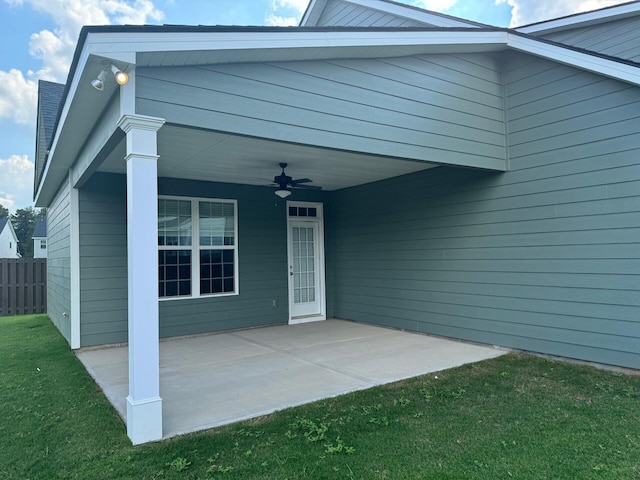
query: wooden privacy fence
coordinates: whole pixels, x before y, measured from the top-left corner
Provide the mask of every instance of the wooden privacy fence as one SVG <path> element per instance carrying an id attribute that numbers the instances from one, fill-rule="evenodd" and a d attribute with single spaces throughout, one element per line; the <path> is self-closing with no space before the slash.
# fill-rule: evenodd
<path id="1" fill-rule="evenodd" d="M 0 316 L 31 314 L 46 313 L 46 285 L 47 275 L 46 270 L 47 264 L 45 258 L 26 258 L 12 259 L 0 258 Z"/>

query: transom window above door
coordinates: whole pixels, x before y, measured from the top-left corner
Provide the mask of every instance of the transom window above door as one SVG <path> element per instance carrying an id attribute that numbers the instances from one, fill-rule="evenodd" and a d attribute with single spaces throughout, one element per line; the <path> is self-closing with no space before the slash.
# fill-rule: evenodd
<path id="1" fill-rule="evenodd" d="M 160 299 L 229 295 L 238 294 L 237 215 L 237 202 L 233 200 L 207 199 L 195 199 L 179 197 L 160 197 L 158 201 L 158 241 L 159 295 Z"/>

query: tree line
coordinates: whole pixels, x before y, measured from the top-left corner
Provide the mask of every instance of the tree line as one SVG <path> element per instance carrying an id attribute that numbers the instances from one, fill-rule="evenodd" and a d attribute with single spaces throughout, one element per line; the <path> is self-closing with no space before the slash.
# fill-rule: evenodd
<path id="1" fill-rule="evenodd" d="M 14 214 L 10 214 L 8 209 L 0 204 L 0 218 L 9 218 L 14 229 L 18 240 L 18 250 L 21 256 L 25 258 L 33 258 L 34 254 L 32 237 L 36 222 L 41 218 L 46 218 L 46 208 L 36 209 L 32 207 L 28 207 L 16 210 Z"/>

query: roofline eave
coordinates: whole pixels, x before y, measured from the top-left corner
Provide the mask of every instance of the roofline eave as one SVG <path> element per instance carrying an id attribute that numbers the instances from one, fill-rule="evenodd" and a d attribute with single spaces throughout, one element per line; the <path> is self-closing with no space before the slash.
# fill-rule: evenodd
<path id="1" fill-rule="evenodd" d="M 543 21 L 517 27 L 516 31 L 527 34 L 548 34 L 567 29 L 579 28 L 605 22 L 613 21 L 635 15 L 640 13 L 640 2 L 635 1 L 619 5 L 616 5 L 595 10 L 571 15 L 564 17 Z"/>
<path id="2" fill-rule="evenodd" d="M 513 49 L 640 86 L 640 69 L 638 64 L 601 56 L 532 37 L 512 30 L 495 28 L 489 29 L 470 28 L 406 29 L 297 29 L 286 28 L 274 29 L 215 29 L 203 32 L 189 28 L 182 32 L 180 28 L 164 33 L 161 28 L 146 29 L 142 27 L 123 27 L 115 28 L 84 27 L 67 82 L 47 161 L 35 196 L 36 204 L 46 203 L 53 187 L 49 186 L 45 199 L 41 197 L 60 136 L 60 125 L 64 125 L 84 70 L 92 56 L 116 59 L 134 64 L 142 54 L 157 52 L 190 52 L 198 50 L 226 52 L 234 51 L 234 62 L 243 61 L 243 54 L 251 56 L 257 52 L 262 61 L 274 61 L 279 55 L 296 50 L 303 55 L 296 60 L 305 60 L 304 54 L 324 52 L 329 59 L 343 48 L 352 48 L 364 58 L 376 57 L 384 48 L 390 54 L 394 52 L 399 55 L 426 53 L 448 53 L 452 50 L 474 52 Z M 268 58 L 268 52 L 275 54 L 273 59 Z M 160 36 L 150 41 L 149 35 Z M 176 42 L 176 35 L 180 35 L 180 42 Z M 315 55 L 306 60 L 317 60 Z M 143 66 L 156 66 L 148 63 Z"/>

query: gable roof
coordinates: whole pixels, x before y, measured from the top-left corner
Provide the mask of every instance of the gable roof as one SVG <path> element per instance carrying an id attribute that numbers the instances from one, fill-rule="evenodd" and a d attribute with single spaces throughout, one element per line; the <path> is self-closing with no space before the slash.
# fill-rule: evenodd
<path id="1" fill-rule="evenodd" d="M 427 10 L 414 6 L 396 2 L 391 0 L 340 0 L 345 2 L 375 10 L 385 13 L 423 23 L 427 26 L 448 27 L 465 27 L 469 28 L 478 27 L 488 27 L 488 25 L 440 13 Z M 332 0 L 310 0 L 306 10 L 301 19 L 299 26 L 317 26 L 317 23 L 326 7 Z"/>
<path id="2" fill-rule="evenodd" d="M 50 146 L 53 133 L 58 112 L 63 95 L 65 85 L 47 81 L 41 80 L 39 82 L 38 112 L 41 113 L 47 147 Z"/>
<path id="3" fill-rule="evenodd" d="M 32 238 L 43 238 L 47 237 L 47 225 L 46 218 L 40 218 L 36 222 L 32 236 Z"/>
<path id="4" fill-rule="evenodd" d="M 36 131 L 35 159 L 34 180 L 34 196 L 45 166 L 49 149 L 53 139 L 58 115 L 65 90 L 65 85 L 41 80 L 38 83 L 38 95 Z"/>
<path id="5" fill-rule="evenodd" d="M 163 67 L 210 64 L 319 60 L 337 58 L 378 58 L 424 54 L 476 53 L 515 50 L 640 86 L 640 64 L 532 36 L 513 29 L 471 26 L 466 22 L 464 27 L 250 27 L 169 25 L 161 26 L 89 26 L 82 29 L 64 90 L 50 146 L 52 155 L 56 155 L 56 164 L 50 173 L 46 163 L 42 177 L 49 181 L 36 181 L 35 196 L 37 206 L 47 206 L 81 149 L 74 139 L 87 137 L 97 121 L 105 103 L 115 91 L 115 82 L 109 82 L 100 98 L 88 85 L 107 59 L 123 70 L 133 67 Z M 413 14 L 427 11 L 385 0 L 345 0 L 362 4 L 400 8 Z M 306 15 L 315 8 L 322 8 L 329 0 L 311 0 Z"/>
<path id="6" fill-rule="evenodd" d="M 0 218 L 0 234 L 6 229 L 4 228 L 8 228 L 14 238 L 15 241 L 18 242 L 17 236 L 14 229 L 10 219 L 6 218 Z"/>
<path id="7" fill-rule="evenodd" d="M 636 16 L 640 16 L 640 1 L 633 1 L 627 3 L 606 7 L 599 9 L 575 14 L 557 18 L 533 23 L 517 27 L 516 30 L 523 33 L 536 35 L 552 33 L 558 31 L 589 26 L 621 19 Z"/>

